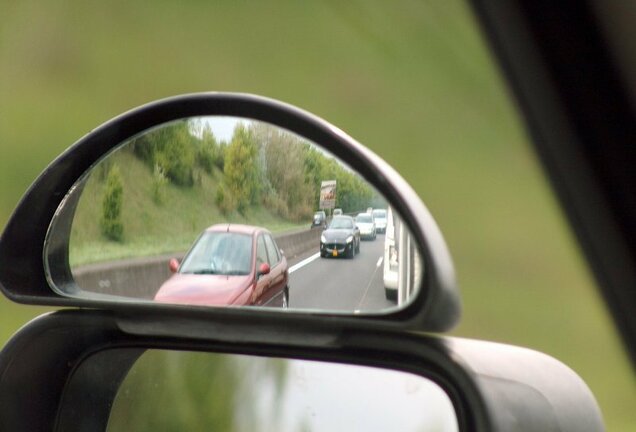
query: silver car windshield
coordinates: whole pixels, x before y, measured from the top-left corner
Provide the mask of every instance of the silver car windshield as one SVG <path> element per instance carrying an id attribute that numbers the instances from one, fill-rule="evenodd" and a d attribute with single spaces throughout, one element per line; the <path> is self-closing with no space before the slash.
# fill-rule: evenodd
<path id="1" fill-rule="evenodd" d="M 374 210 L 373 213 L 373 217 L 376 219 L 386 219 L 386 211 L 384 210 Z"/>

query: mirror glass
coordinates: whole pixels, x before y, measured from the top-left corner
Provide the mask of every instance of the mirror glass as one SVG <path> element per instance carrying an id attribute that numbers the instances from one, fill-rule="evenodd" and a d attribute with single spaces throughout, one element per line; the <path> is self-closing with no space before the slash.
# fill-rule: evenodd
<path id="1" fill-rule="evenodd" d="M 265 431 L 416 431 L 453 432 L 459 430 L 453 405 L 445 391 L 431 380 L 411 373 L 359 366 L 301 360 L 294 360 L 237 355 L 163 351 L 148 351 L 138 360 L 122 383 L 114 402 L 108 425 L 107 431 L 174 431 L 181 430 L 248 431 L 252 432 Z"/>
<path id="2" fill-rule="evenodd" d="M 136 300 L 204 306 L 258 306 L 352 313 L 369 313 L 391 309 L 408 301 L 419 286 L 425 266 L 408 230 L 387 200 L 353 169 L 316 144 L 271 124 L 237 117 L 194 117 L 166 123 L 128 139 L 95 164 L 68 194 L 49 229 L 44 260 L 49 260 L 55 248 L 59 260 L 59 249 L 48 245 L 66 243 L 60 236 L 71 235 L 63 258 L 69 261 L 70 275 L 48 275 L 55 289 L 64 295 L 123 301 Z M 48 262 L 48 268 L 60 267 Z"/>

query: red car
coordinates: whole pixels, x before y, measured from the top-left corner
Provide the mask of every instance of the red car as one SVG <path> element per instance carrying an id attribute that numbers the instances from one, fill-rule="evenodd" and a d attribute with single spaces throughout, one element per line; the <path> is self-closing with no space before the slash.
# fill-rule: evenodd
<path id="1" fill-rule="evenodd" d="M 261 227 L 233 224 L 220 224 L 207 228 L 193 245 L 181 264 L 175 259 L 170 260 L 169 267 L 174 274 L 163 284 L 155 296 L 155 300 L 160 302 L 212 306 L 235 305 L 278 306 L 285 308 L 289 305 L 288 266 L 287 261 L 269 231 Z"/>

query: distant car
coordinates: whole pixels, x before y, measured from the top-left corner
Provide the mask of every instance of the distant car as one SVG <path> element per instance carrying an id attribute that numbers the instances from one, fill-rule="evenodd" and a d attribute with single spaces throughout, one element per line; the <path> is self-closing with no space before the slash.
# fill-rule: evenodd
<path id="1" fill-rule="evenodd" d="M 373 217 L 371 213 L 361 213 L 356 216 L 355 221 L 356 225 L 359 229 L 361 238 L 375 240 L 376 238 L 376 226 Z"/>
<path id="2" fill-rule="evenodd" d="M 278 247 L 270 232 L 264 228 L 233 224 L 219 224 L 206 229 L 196 241 L 179 266 L 177 259 L 170 260 L 169 267 L 174 274 L 161 286 L 154 299 L 159 302 L 195 305 L 251 305 L 287 307 L 289 303 L 288 272 L 287 260 Z"/>
<path id="3" fill-rule="evenodd" d="M 343 213 L 342 209 L 338 208 L 337 208 L 333 210 L 333 216 L 336 216 L 343 215 Z"/>
<path id="4" fill-rule="evenodd" d="M 313 218 L 311 228 L 319 227 L 326 228 L 327 224 L 327 220 L 326 213 L 323 211 L 317 211 L 316 213 L 315 211 Z"/>
<path id="5" fill-rule="evenodd" d="M 385 233 L 387 225 L 387 210 L 383 209 L 374 209 L 372 212 L 374 219 L 376 227 L 376 232 L 381 233 Z"/>
<path id="6" fill-rule="evenodd" d="M 320 257 L 326 257 L 330 256 L 335 257 L 345 256 L 349 258 L 354 258 L 355 254 L 360 252 L 360 231 L 357 227 L 354 220 L 351 216 L 343 216 L 334 216 L 326 230 L 322 233 L 320 241 Z"/>
<path id="7" fill-rule="evenodd" d="M 396 232 L 392 211 L 390 207 L 387 212 L 387 220 L 385 241 L 384 245 L 383 274 L 383 279 L 385 290 L 385 297 L 390 300 L 397 300 L 398 286 L 398 248 Z"/>

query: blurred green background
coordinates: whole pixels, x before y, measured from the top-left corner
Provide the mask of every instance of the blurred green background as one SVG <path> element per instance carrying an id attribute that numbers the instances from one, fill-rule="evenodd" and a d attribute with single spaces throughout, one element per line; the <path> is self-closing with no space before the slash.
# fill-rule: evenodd
<path id="1" fill-rule="evenodd" d="M 636 388 L 633 374 L 573 238 L 532 151 L 515 106 L 487 50 L 467 6 L 459 1 L 328 1 L 320 2 L 172 1 L 52 2 L 0 0 L 0 227 L 4 225 L 28 185 L 58 153 L 99 124 L 124 111 L 152 100 L 181 93 L 211 90 L 251 92 L 290 102 L 329 120 L 386 159 L 413 185 L 441 225 L 454 257 L 464 302 L 464 316 L 454 335 L 518 344 L 543 351 L 567 363 L 587 381 L 600 403 L 609 431 L 632 431 L 636 422 Z M 3 299 L 0 303 L 0 343 L 4 343 L 21 325 L 47 308 L 16 306 Z"/>

